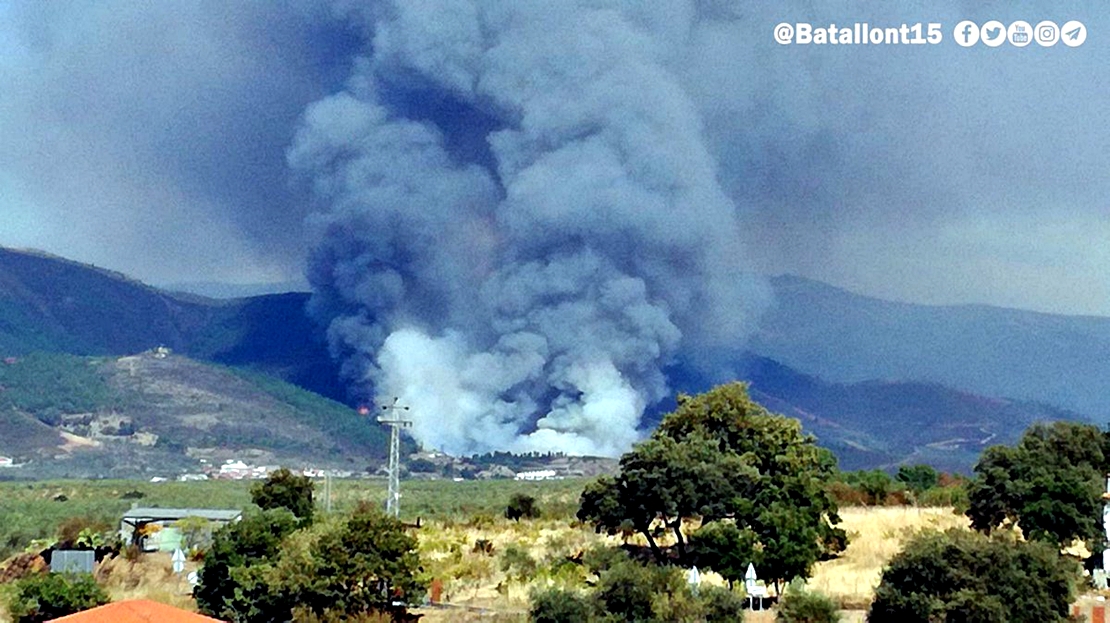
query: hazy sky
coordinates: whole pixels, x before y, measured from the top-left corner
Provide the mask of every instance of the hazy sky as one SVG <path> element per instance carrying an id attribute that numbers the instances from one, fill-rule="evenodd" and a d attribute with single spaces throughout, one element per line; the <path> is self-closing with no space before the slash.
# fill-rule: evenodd
<path id="1" fill-rule="evenodd" d="M 797 273 L 884 298 L 931 303 L 984 303 L 1067 313 L 1110 314 L 1110 44 L 1110 14 L 1101 3 L 909 3 L 816 2 L 758 3 L 666 0 L 646 9 L 626 2 L 627 19 L 642 26 L 643 45 L 651 47 L 698 108 L 720 181 L 740 217 L 751 268 L 764 273 Z M 37 248 L 157 283 L 216 280 L 240 283 L 301 279 L 310 243 L 304 219 L 316 209 L 307 182 L 290 171 L 285 158 L 310 103 L 343 89 L 360 55 L 372 58 L 373 33 L 361 3 L 265 2 L 150 2 L 102 0 L 0 3 L 0 245 Z M 941 22 L 944 41 L 936 46 L 782 46 L 772 38 L 776 23 L 795 22 L 888 25 Z M 953 28 L 961 20 L 1083 21 L 1089 31 L 1083 46 L 962 48 L 953 41 Z M 455 149 L 484 149 L 464 142 Z"/>

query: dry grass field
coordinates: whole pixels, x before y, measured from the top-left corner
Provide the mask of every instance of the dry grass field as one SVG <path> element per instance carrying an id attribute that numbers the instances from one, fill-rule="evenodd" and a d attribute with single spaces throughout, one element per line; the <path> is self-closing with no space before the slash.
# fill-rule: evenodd
<path id="1" fill-rule="evenodd" d="M 427 522 L 419 531 L 420 551 L 428 579 L 436 578 L 443 584 L 442 598 L 450 607 L 420 609 L 426 623 L 481 621 L 497 623 L 526 622 L 528 592 L 536 587 L 550 585 L 578 586 L 584 579 L 581 566 L 564 562 L 592 545 L 603 542 L 620 542 L 562 520 L 549 519 L 515 522 L 483 513 L 464 522 L 442 519 Z M 818 564 L 809 586 L 835 598 L 846 609 L 846 623 L 860 620 L 886 561 L 898 552 L 904 540 L 921 530 L 940 530 L 968 525 L 965 518 L 946 508 L 881 507 L 877 508 L 850 507 L 842 510 L 843 526 L 851 538 L 850 546 L 839 559 Z M 147 598 L 190 609 L 194 607 L 183 578 L 172 573 L 168 554 L 149 554 L 133 564 L 123 559 L 109 560 L 96 573 L 114 600 Z M 748 623 L 768 623 L 774 619 L 771 613 L 750 613 Z"/>
<path id="2" fill-rule="evenodd" d="M 473 620 L 525 620 L 521 615 L 527 608 L 528 591 L 537 586 L 573 581 L 573 566 L 564 567 L 564 576 L 544 572 L 544 567 L 602 541 L 619 542 L 593 533 L 587 529 L 572 528 L 566 522 L 542 521 L 517 523 L 499 519 L 486 526 L 431 524 L 421 533 L 421 554 L 430 576 L 440 578 L 444 587 L 444 600 L 458 607 L 444 610 L 426 609 L 424 621 L 431 623 Z M 834 598 L 847 611 L 846 623 L 861 618 L 879 581 L 883 566 L 899 550 L 906 539 L 922 530 L 944 530 L 954 527 L 968 527 L 967 519 L 947 508 L 880 507 L 850 507 L 842 510 L 842 526 L 849 534 L 851 543 L 840 558 L 818 564 L 808 586 Z M 503 571 L 504 549 L 514 547 L 525 551 L 537 564 L 538 571 L 525 579 Z M 474 544 L 483 539 L 492 543 L 493 553 L 489 555 L 472 552 Z M 746 620 L 757 623 L 774 620 L 770 614 L 753 613 Z M 724 582 L 707 573 L 709 582 Z M 490 618 L 492 612 L 501 613 L 502 617 Z"/>
<path id="3" fill-rule="evenodd" d="M 850 507 L 841 510 L 842 526 L 849 534 L 850 545 L 840 558 L 818 564 L 809 583 L 810 588 L 829 595 L 846 609 L 867 609 L 874 589 L 878 585 L 883 567 L 900 549 L 906 539 L 923 530 L 942 531 L 950 528 L 970 526 L 966 517 L 955 513 L 949 508 L 919 508 L 903 507 Z"/>

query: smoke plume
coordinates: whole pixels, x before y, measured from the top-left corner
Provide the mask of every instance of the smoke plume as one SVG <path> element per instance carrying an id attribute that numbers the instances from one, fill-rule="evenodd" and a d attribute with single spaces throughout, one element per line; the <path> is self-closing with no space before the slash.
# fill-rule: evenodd
<path id="1" fill-rule="evenodd" d="M 329 339 L 349 370 L 381 397 L 397 397 L 411 408 L 414 435 L 423 445 L 461 454 L 502 448 L 616 456 L 637 440 L 642 412 L 669 392 L 662 368 L 680 355 L 691 357 L 740 342 L 763 301 L 762 288 L 745 273 L 736 207 L 721 189 L 698 109 L 678 74 L 683 24 L 696 18 L 689 12 L 654 13 L 615 2 L 402 2 L 374 8 L 366 18 L 369 47 L 343 91 L 311 105 L 287 157 L 294 168 L 310 176 L 322 208 L 310 221 L 318 242 L 310 261 L 314 311 L 329 322 Z"/>

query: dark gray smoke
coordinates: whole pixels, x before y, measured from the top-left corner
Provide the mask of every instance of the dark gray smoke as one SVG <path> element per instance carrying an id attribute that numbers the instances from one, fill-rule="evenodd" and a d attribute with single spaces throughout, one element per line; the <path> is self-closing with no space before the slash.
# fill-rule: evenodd
<path id="1" fill-rule="evenodd" d="M 681 352 L 693 353 L 741 341 L 764 301 L 763 287 L 746 274 L 736 207 L 721 190 L 699 110 L 676 72 L 682 21 L 693 17 L 680 11 L 641 11 L 617 2 L 509 2 L 401 2 L 376 8 L 368 19 L 373 50 L 359 63 L 345 91 L 311 105 L 288 156 L 293 167 L 310 175 L 324 208 L 311 222 L 319 241 L 310 265 L 315 309 L 329 319 L 332 344 L 379 396 L 396 396 L 411 407 L 417 441 L 452 452 L 550 450 L 615 456 L 636 441 L 642 411 L 669 391 L 662 368 Z"/>

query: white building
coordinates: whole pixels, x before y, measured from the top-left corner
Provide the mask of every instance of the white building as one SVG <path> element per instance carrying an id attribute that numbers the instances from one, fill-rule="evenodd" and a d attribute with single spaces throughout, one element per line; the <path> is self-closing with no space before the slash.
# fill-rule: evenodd
<path id="1" fill-rule="evenodd" d="M 535 481 L 544 480 L 551 480 L 557 478 L 557 472 L 554 470 L 537 470 L 533 471 L 523 471 L 515 474 L 515 480 Z"/>
<path id="2" fill-rule="evenodd" d="M 219 478 L 240 479 L 250 478 L 253 474 L 253 467 L 248 465 L 242 461 L 229 459 L 224 464 L 220 466 L 219 473 Z"/>

